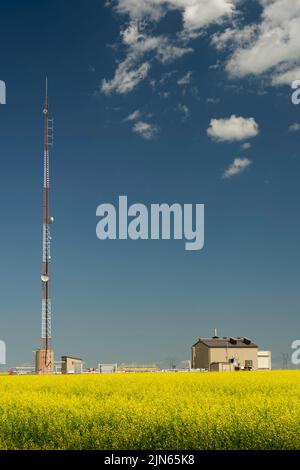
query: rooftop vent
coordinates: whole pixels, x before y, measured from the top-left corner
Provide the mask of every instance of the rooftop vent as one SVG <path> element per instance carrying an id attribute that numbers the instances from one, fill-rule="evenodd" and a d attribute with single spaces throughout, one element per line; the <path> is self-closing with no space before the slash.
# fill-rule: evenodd
<path id="1" fill-rule="evenodd" d="M 244 343 L 248 345 L 251 344 L 251 340 L 248 338 L 244 337 L 243 340 Z"/>
<path id="2" fill-rule="evenodd" d="M 214 334 L 213 339 L 216 339 L 220 337 L 218 337 L 217 328 L 214 328 Z"/>

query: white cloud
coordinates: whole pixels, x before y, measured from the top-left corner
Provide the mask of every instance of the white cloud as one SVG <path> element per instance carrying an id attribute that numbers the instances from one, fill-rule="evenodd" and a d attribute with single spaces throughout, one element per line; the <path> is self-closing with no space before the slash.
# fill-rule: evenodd
<path id="1" fill-rule="evenodd" d="M 177 84 L 180 86 L 184 86 L 190 84 L 192 80 L 192 72 L 190 71 L 183 76 L 177 80 Z"/>
<path id="2" fill-rule="evenodd" d="M 294 80 L 296 80 L 300 78 L 300 66 L 298 66 L 286 71 L 281 71 L 275 72 L 272 78 L 272 84 L 275 85 L 286 85 L 290 86 Z"/>
<path id="3" fill-rule="evenodd" d="M 184 30 L 192 32 L 204 28 L 214 23 L 217 23 L 233 16 L 235 12 L 235 5 L 238 0 L 150 0 L 118 0 L 116 10 L 122 14 L 127 14 L 133 19 L 142 19 L 146 18 L 157 22 L 169 11 L 179 10 L 182 16 Z"/>
<path id="4" fill-rule="evenodd" d="M 243 150 L 246 150 L 251 148 L 251 143 L 247 142 L 246 142 L 242 144 L 241 147 Z"/>
<path id="5" fill-rule="evenodd" d="M 233 114 L 230 118 L 220 119 L 213 119 L 210 121 L 210 125 L 207 131 L 208 136 L 215 140 L 220 141 L 238 141 L 254 137 L 258 134 L 259 128 L 254 118 L 248 118 L 238 117 Z"/>
<path id="6" fill-rule="evenodd" d="M 144 122 L 143 121 L 139 121 L 132 127 L 133 132 L 140 134 L 144 139 L 150 140 L 156 137 L 159 130 L 159 128 L 153 124 Z"/>
<path id="7" fill-rule="evenodd" d="M 130 92 L 142 81 L 146 78 L 151 66 L 151 62 L 154 58 L 163 64 L 167 64 L 179 59 L 186 54 L 193 52 L 192 48 L 176 44 L 166 37 L 162 35 L 156 36 L 151 36 L 145 32 L 143 25 L 139 24 L 136 20 L 132 20 L 128 27 L 120 32 L 121 38 L 126 51 L 126 58 L 118 64 L 114 77 L 111 80 L 103 79 L 101 86 L 101 91 L 106 94 L 113 92 L 123 94 Z M 148 58 L 145 60 L 145 55 Z"/>
<path id="8" fill-rule="evenodd" d="M 119 64 L 116 70 L 114 78 L 110 80 L 103 79 L 101 86 L 101 91 L 105 94 L 109 94 L 113 92 L 116 92 L 121 94 L 125 94 L 133 90 L 148 74 L 150 67 L 150 65 L 147 61 L 136 67 L 131 58 L 131 57 L 129 57 Z"/>
<path id="9" fill-rule="evenodd" d="M 164 92 L 159 92 L 159 97 L 162 99 L 166 99 L 170 97 L 171 95 L 171 93 L 166 91 Z"/>
<path id="10" fill-rule="evenodd" d="M 216 104 L 218 104 L 220 102 L 220 98 L 216 97 L 208 97 L 206 100 L 207 103 Z"/>
<path id="11" fill-rule="evenodd" d="M 139 40 L 144 38 L 144 36 L 140 33 L 139 22 L 133 19 L 125 29 L 121 30 L 120 35 L 122 39 L 122 41 L 125 45 L 130 46 L 136 44 Z M 150 45 L 148 41 L 148 46 Z"/>
<path id="12" fill-rule="evenodd" d="M 221 51 L 225 49 L 230 45 L 235 47 L 240 44 L 249 42 L 253 38 L 255 34 L 255 25 L 248 25 L 241 29 L 230 27 L 226 28 L 223 32 L 219 32 L 215 33 L 212 37 L 212 43 L 216 48 L 216 49 Z M 210 68 L 218 68 L 220 64 L 218 62 L 215 66 L 211 66 Z"/>
<path id="13" fill-rule="evenodd" d="M 240 78 L 250 75 L 254 75 L 269 74 L 273 85 L 290 84 L 295 78 L 299 78 L 300 54 L 300 0 L 259 0 L 262 7 L 262 13 L 258 22 L 242 27 L 229 28 L 223 33 L 215 35 L 213 39 L 214 45 L 219 49 L 227 47 L 233 48 L 233 52 L 226 64 L 226 69 L 231 76 Z"/>
<path id="14" fill-rule="evenodd" d="M 235 6 L 233 1 L 225 0 L 197 0 L 199 1 L 193 0 L 175 0 L 175 3 L 182 3 L 184 11 L 183 16 L 185 29 L 190 30 L 196 30 L 201 28 L 206 27 L 211 24 L 218 22 L 226 17 L 228 18 L 233 16 L 235 10 Z"/>
<path id="15" fill-rule="evenodd" d="M 125 122 L 128 121 L 134 121 L 140 118 L 141 117 L 141 113 L 140 110 L 135 110 L 135 111 L 128 115 L 124 120 Z"/>
<path id="16" fill-rule="evenodd" d="M 225 171 L 223 175 L 223 178 L 230 178 L 242 172 L 248 167 L 250 166 L 252 162 L 248 159 L 246 158 L 242 158 L 236 157 L 230 165 Z"/>
<path id="17" fill-rule="evenodd" d="M 185 121 L 190 117 L 190 111 L 188 107 L 184 104 L 178 104 L 177 108 L 178 110 L 182 115 L 182 120 Z"/>
<path id="18" fill-rule="evenodd" d="M 183 47 L 177 46 L 169 43 L 169 40 L 165 38 L 161 38 L 160 44 L 157 48 L 156 57 L 162 64 L 165 64 L 170 63 L 182 57 L 186 54 L 193 52 L 193 48 Z"/>
<path id="19" fill-rule="evenodd" d="M 216 70 L 220 69 L 221 65 L 220 61 L 218 61 L 214 64 L 212 64 L 207 68 L 210 70 Z"/>
<path id="20" fill-rule="evenodd" d="M 174 75 L 175 73 L 176 75 L 176 70 L 171 70 L 173 71 L 163 73 L 159 81 L 160 84 L 163 85 L 171 79 Z"/>
<path id="21" fill-rule="evenodd" d="M 163 17 L 165 13 L 165 8 L 163 2 L 154 0 L 118 0 L 116 8 L 117 12 L 121 14 L 127 14 L 133 19 L 137 19 L 148 18 L 152 20 L 157 21 Z"/>
<path id="22" fill-rule="evenodd" d="M 120 32 L 122 44 L 125 49 L 125 57 L 117 66 L 114 77 L 110 80 L 104 79 L 101 86 L 101 91 L 106 94 L 114 92 L 124 94 L 133 91 L 139 83 L 147 77 L 153 58 L 163 64 L 167 64 L 177 60 L 185 55 L 193 52 L 193 48 L 188 45 L 189 41 L 198 35 L 202 34 L 202 30 L 213 24 L 218 24 L 233 17 L 235 13 L 235 5 L 240 0 L 117 0 L 113 3 L 116 13 L 129 17 L 130 21 L 129 26 Z M 182 22 L 179 31 L 172 35 L 153 35 L 150 29 L 154 30 L 158 22 L 170 11 L 177 11 L 181 14 Z M 192 78 L 187 75 L 186 80 Z"/>
<path id="23" fill-rule="evenodd" d="M 300 130 L 300 123 L 295 123 L 290 126 L 289 127 L 289 132 L 296 132 Z"/>
<path id="24" fill-rule="evenodd" d="M 124 45 L 128 47 L 129 53 L 137 59 L 147 53 L 153 52 L 158 60 L 163 63 L 171 62 L 179 58 L 188 53 L 193 52 L 193 48 L 184 47 L 173 44 L 171 40 L 165 36 L 161 35 L 157 36 L 150 36 L 145 30 L 142 24 L 135 20 L 133 20 L 125 30 L 121 31 L 121 37 Z"/>

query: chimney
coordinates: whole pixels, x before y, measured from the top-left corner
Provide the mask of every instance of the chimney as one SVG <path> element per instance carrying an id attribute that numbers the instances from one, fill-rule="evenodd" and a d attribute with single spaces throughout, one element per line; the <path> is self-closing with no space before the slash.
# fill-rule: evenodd
<path id="1" fill-rule="evenodd" d="M 218 338 L 218 335 L 217 328 L 214 328 L 214 334 L 213 338 Z"/>

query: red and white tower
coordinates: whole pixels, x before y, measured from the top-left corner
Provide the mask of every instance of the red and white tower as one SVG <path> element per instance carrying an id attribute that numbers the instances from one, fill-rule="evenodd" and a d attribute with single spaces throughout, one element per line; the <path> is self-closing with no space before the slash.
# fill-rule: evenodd
<path id="1" fill-rule="evenodd" d="M 53 143 L 49 141 L 54 137 L 49 133 L 53 132 L 53 120 L 49 120 L 48 86 L 48 82 L 46 78 L 46 90 L 45 103 L 43 111 L 44 117 L 44 172 L 43 195 L 43 239 L 42 270 L 41 278 L 42 286 L 42 320 L 41 347 L 36 354 L 36 373 L 41 374 L 49 374 L 53 373 L 54 365 L 54 353 L 52 347 L 51 317 L 51 242 L 50 227 L 54 220 L 50 212 L 50 185 L 49 162 L 49 148 Z"/>

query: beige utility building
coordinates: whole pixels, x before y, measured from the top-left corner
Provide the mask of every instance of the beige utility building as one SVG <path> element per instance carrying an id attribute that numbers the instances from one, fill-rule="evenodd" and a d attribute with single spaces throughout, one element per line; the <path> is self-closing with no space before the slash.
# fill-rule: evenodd
<path id="1" fill-rule="evenodd" d="M 68 356 L 62 356 L 61 358 L 62 362 L 61 367 L 61 373 L 64 374 L 81 374 L 83 370 L 83 363 L 82 359 Z"/>
<path id="2" fill-rule="evenodd" d="M 251 370 L 258 370 L 258 346 L 248 338 L 244 337 L 219 337 L 216 335 L 211 338 L 200 338 L 192 347 L 192 369 L 205 369 L 209 371 Z"/>

